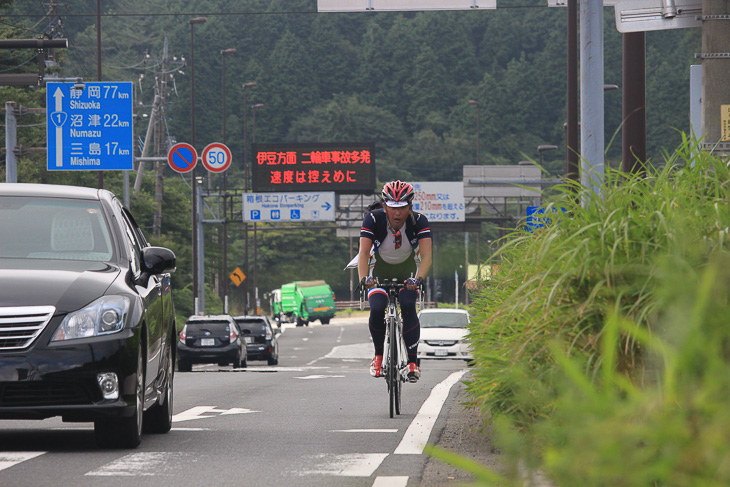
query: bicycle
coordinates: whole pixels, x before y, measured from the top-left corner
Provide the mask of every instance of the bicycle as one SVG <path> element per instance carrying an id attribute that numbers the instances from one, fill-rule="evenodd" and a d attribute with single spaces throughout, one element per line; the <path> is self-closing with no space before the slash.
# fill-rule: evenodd
<path id="1" fill-rule="evenodd" d="M 386 323 L 386 333 L 383 352 L 382 375 L 386 380 L 389 394 L 389 402 L 390 418 L 400 414 L 401 408 L 401 391 L 402 383 L 407 382 L 408 362 L 407 348 L 403 336 L 403 326 L 400 314 L 399 290 L 406 288 L 405 284 L 394 279 L 389 283 L 380 284 L 376 281 L 374 288 L 383 288 L 388 294 L 389 298 L 387 311 L 385 319 Z M 362 310 L 364 305 L 366 290 L 361 288 L 360 305 Z M 422 309 L 423 294 L 419 288 L 419 301 Z"/>

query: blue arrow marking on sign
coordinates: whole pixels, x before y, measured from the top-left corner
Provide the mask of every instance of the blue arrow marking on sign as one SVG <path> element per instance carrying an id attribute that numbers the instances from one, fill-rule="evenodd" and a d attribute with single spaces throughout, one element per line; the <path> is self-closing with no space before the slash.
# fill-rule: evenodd
<path id="1" fill-rule="evenodd" d="M 324 211 L 328 211 L 331 207 L 331 204 L 330 206 L 329 202 L 325 202 L 325 204 L 321 206 L 326 210 Z"/>
<path id="2" fill-rule="evenodd" d="M 251 213 L 251 219 L 254 220 L 259 220 L 261 219 L 261 215 L 260 210 L 252 210 Z"/>
<path id="3" fill-rule="evenodd" d="M 86 82 L 84 90 L 73 90 L 73 83 L 56 83 L 50 82 L 46 84 L 47 142 L 47 170 L 132 170 L 134 161 L 133 146 L 132 82 Z"/>

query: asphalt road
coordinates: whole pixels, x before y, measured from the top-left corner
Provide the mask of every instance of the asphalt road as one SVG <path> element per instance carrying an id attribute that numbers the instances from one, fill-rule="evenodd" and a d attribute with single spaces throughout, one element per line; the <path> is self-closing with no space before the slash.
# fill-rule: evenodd
<path id="1" fill-rule="evenodd" d="M 385 380 L 370 378 L 368 370 L 372 349 L 365 319 L 335 319 L 329 326 L 286 327 L 280 338 L 280 366 L 272 367 L 263 362 L 250 362 L 247 369 L 236 370 L 215 365 L 194 366 L 193 372 L 175 374 L 173 431 L 164 435 L 144 435 L 141 446 L 134 450 L 102 450 L 95 446 L 92 424 L 63 423 L 58 417 L 42 421 L 0 421 L 0 487 L 53 486 L 221 486 L 420 486 L 429 459 L 421 452 L 426 441 L 436 442 L 447 423 L 449 411 L 460 411 L 454 404 L 466 366 L 461 361 L 422 361 L 422 381 L 404 385 L 402 415 L 390 419 Z"/>

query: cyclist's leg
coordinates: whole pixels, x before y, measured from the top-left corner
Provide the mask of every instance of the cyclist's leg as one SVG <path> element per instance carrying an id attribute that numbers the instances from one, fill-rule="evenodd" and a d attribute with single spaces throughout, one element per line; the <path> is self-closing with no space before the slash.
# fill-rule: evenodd
<path id="1" fill-rule="evenodd" d="M 407 349 L 409 368 L 409 378 L 417 379 L 420 378 L 420 370 L 417 365 L 417 354 L 418 344 L 420 337 L 420 325 L 417 314 L 416 308 L 416 304 L 418 297 L 418 291 L 404 289 L 400 291 L 399 297 L 401 306 L 401 313 L 403 325 L 403 334 Z"/>
<path id="2" fill-rule="evenodd" d="M 382 288 L 371 289 L 368 293 L 368 299 L 370 307 L 369 327 L 375 351 L 375 356 L 371 365 L 371 376 L 380 377 L 381 373 L 383 351 L 386 328 L 385 323 L 385 314 L 388 303 L 388 295 Z"/>
<path id="3" fill-rule="evenodd" d="M 399 297 L 401 306 L 401 313 L 403 325 L 403 333 L 408 351 L 409 362 L 416 362 L 418 343 L 420 336 L 420 325 L 417 314 L 416 308 L 416 304 L 418 296 L 418 291 L 404 289 L 400 291 Z"/>

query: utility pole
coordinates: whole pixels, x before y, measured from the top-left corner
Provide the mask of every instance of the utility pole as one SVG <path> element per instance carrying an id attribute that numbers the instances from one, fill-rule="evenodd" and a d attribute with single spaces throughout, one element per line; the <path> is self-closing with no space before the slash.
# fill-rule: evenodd
<path id="1" fill-rule="evenodd" d="M 702 59 L 702 124 L 704 137 L 703 144 L 704 149 L 719 154 L 730 154 L 730 83 L 728 83 L 728 73 L 730 73 L 730 0 L 703 0 L 702 19 L 702 51 L 700 55 Z"/>
<path id="2" fill-rule="evenodd" d="M 164 138 L 163 123 L 165 119 L 165 108 L 167 88 L 167 82 L 169 75 L 167 71 L 168 65 L 168 45 L 167 36 L 165 36 L 164 41 L 161 71 L 157 76 L 156 82 L 156 86 L 159 86 L 160 101 L 158 121 L 155 125 L 155 156 L 161 156 Z M 155 164 L 155 197 L 156 209 L 153 222 L 153 235 L 157 237 L 161 236 L 162 208 L 162 203 L 164 192 L 164 163 L 157 161 Z"/>
<path id="3" fill-rule="evenodd" d="M 631 32 L 622 34 L 623 51 L 622 62 L 622 171 L 629 173 L 644 173 L 646 160 L 646 48 L 646 32 Z"/>

